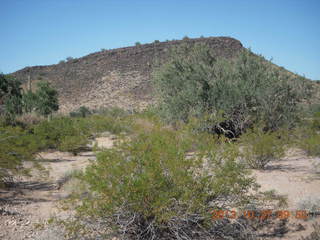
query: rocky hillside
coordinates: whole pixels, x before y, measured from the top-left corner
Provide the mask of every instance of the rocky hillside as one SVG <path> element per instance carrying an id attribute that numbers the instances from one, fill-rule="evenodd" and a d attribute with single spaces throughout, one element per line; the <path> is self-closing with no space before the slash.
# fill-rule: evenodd
<path id="1" fill-rule="evenodd" d="M 27 67 L 12 74 L 26 84 L 29 78 L 33 85 L 38 81 L 45 80 L 49 81 L 58 90 L 60 99 L 61 111 L 65 112 L 73 110 L 81 106 L 86 106 L 90 108 L 95 108 L 112 106 L 116 106 L 127 109 L 139 108 L 143 108 L 154 99 L 150 82 L 152 67 L 156 59 L 162 61 L 168 57 L 169 48 L 173 47 L 185 42 L 191 44 L 198 42 L 204 42 L 214 49 L 214 52 L 219 56 L 231 57 L 243 47 L 239 40 L 227 37 L 211 37 L 207 38 L 188 39 L 154 43 L 97 52 L 77 59 L 72 59 L 55 65 Z"/>

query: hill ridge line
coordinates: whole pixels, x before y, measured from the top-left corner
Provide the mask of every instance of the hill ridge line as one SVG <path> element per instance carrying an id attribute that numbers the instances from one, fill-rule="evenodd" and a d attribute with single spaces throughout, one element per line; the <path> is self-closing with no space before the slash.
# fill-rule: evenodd
<path id="1" fill-rule="evenodd" d="M 91 53 L 85 56 L 56 64 L 26 67 L 11 74 L 26 85 L 29 77 L 33 86 L 39 81 L 47 80 L 59 91 L 60 112 L 68 112 L 83 106 L 95 109 L 102 107 L 118 107 L 126 109 L 143 109 L 154 101 L 151 84 L 152 67 L 155 60 L 165 61 L 169 54 L 169 49 L 184 43 L 191 44 L 199 42 L 203 42 L 213 49 L 216 56 L 223 56 L 229 58 L 235 55 L 243 46 L 239 40 L 229 37 L 209 37 L 205 38 L 192 38 L 162 42 L 156 42 L 107 50 Z"/>

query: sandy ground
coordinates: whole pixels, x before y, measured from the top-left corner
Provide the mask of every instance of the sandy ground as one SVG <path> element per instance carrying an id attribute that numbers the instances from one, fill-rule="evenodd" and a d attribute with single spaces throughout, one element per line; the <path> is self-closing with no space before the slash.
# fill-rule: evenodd
<path id="1" fill-rule="evenodd" d="M 301 236 L 306 236 L 311 232 L 313 223 L 316 222 L 320 223 L 320 216 L 313 218 L 309 217 L 307 221 L 302 220 L 295 218 L 297 211 L 302 210 L 303 203 L 309 202 L 308 207 L 312 204 L 314 209 L 320 213 L 320 176 L 319 169 L 315 169 L 315 164 L 320 164 L 320 158 L 312 157 L 307 157 L 303 151 L 296 149 L 290 149 L 283 159 L 270 163 L 265 170 L 254 170 L 253 174 L 256 178 L 259 185 L 261 186 L 260 191 L 266 191 L 275 190 L 276 194 L 287 197 L 288 206 L 281 209 L 282 210 L 288 210 L 290 213 L 289 224 L 296 225 L 292 227 L 295 228 L 300 225 L 304 228 L 299 231 L 290 232 L 283 237 L 278 239 L 289 240 L 300 239 Z M 311 210 L 307 210 L 308 213 Z"/>
<path id="2" fill-rule="evenodd" d="M 74 156 L 70 153 L 55 151 L 48 151 L 39 154 L 39 160 L 46 169 L 49 174 L 48 176 L 41 176 L 35 172 L 31 178 L 22 178 L 17 185 L 10 189 L 4 190 L 0 190 L 0 239 L 13 240 L 36 239 L 44 239 L 49 240 L 58 239 L 60 240 L 64 238 L 59 229 L 53 230 L 46 232 L 37 231 L 36 227 L 41 227 L 46 221 L 52 217 L 64 218 L 66 213 L 59 210 L 57 206 L 58 201 L 67 197 L 70 192 L 65 188 L 61 187 L 61 184 L 68 175 L 74 171 L 84 169 L 90 162 L 95 160 L 95 156 L 93 152 L 83 152 L 76 156 Z M 114 136 L 100 137 L 95 140 L 98 147 L 105 148 L 109 148 L 113 146 Z"/>
<path id="3" fill-rule="evenodd" d="M 265 170 L 259 171 L 255 170 L 254 173 L 258 182 L 261 186 L 261 190 L 265 191 L 273 189 L 280 194 L 288 197 L 288 209 L 291 210 L 299 209 L 300 203 L 306 200 L 319 199 L 320 201 L 320 174 L 316 172 L 315 163 L 320 163 L 320 158 L 306 157 L 303 151 L 296 149 L 290 149 L 287 153 L 285 158 L 281 159 L 282 160 L 270 163 Z M 318 209 L 320 212 L 320 205 Z"/>
<path id="4" fill-rule="evenodd" d="M 56 229 L 48 228 L 44 230 L 36 229 L 42 224 L 50 218 L 54 216 L 64 218 L 66 213 L 58 210 L 57 205 L 58 201 L 68 196 L 68 191 L 61 184 L 66 176 L 75 170 L 84 169 L 90 162 L 95 160 L 95 155 L 91 152 L 85 152 L 81 153 L 77 156 L 67 153 L 53 151 L 40 153 L 43 165 L 48 171 L 49 175 L 45 179 L 38 176 L 22 180 L 18 185 L 11 189 L 7 190 L 0 190 L 0 239 L 11 240 L 29 239 L 40 240 L 40 239 L 47 240 L 63 239 L 63 235 L 60 229 Z M 274 162 L 268 166 L 266 170 L 253 172 L 261 186 L 261 191 L 274 190 L 279 194 L 288 196 L 288 207 L 285 209 L 294 210 L 299 209 L 300 203 L 305 199 L 313 199 L 320 198 L 320 175 L 315 173 L 314 164 L 315 161 L 320 162 L 320 158 L 307 158 L 303 152 L 296 150 L 291 150 L 284 159 Z M 288 222 L 294 225 L 286 235 L 282 239 L 297 239 L 310 233 L 311 229 L 310 227 L 313 221 L 319 221 L 319 216 L 317 219 L 308 221 L 298 220 L 291 218 Z M 114 145 L 115 136 L 107 135 L 95 139 L 98 147 L 110 148 Z M 300 231 L 293 231 L 296 227 L 302 225 Z M 270 237 L 266 239 L 280 239 L 275 237 Z"/>

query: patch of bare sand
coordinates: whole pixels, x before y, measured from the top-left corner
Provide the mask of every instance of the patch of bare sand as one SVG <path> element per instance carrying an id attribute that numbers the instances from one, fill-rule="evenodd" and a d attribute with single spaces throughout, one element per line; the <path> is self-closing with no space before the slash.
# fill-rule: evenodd
<path id="1" fill-rule="evenodd" d="M 288 201 L 288 207 L 282 210 L 288 210 L 294 214 L 296 210 L 300 210 L 301 204 L 306 199 L 313 200 L 320 199 L 320 175 L 315 172 L 314 166 L 314 162 L 320 162 L 320 158 L 316 158 L 306 157 L 303 151 L 296 149 L 290 149 L 287 153 L 285 158 L 271 163 L 269 165 L 265 170 L 254 170 L 253 173 L 261 187 L 260 191 L 276 190 L 276 193 L 287 197 Z M 295 216 L 290 216 L 288 226 L 293 225 L 301 224 L 304 228 L 300 231 L 296 232 L 289 231 L 283 238 L 271 238 L 276 239 L 290 240 L 299 239 L 303 236 L 307 236 L 312 230 L 312 224 L 316 222 L 320 223 L 319 215 L 317 218 L 307 221 L 295 219 Z M 318 211 L 320 211 L 320 206 L 318 206 Z"/>
<path id="2" fill-rule="evenodd" d="M 97 147 L 102 148 L 112 148 L 114 144 L 115 137 L 99 137 L 95 139 L 95 143 L 97 144 Z"/>
<path id="3" fill-rule="evenodd" d="M 287 156 L 279 161 L 276 161 L 269 164 L 265 170 L 254 170 L 254 174 L 258 182 L 261 186 L 261 190 L 264 191 L 275 189 L 279 194 L 288 196 L 288 209 L 293 210 L 297 209 L 301 201 L 308 198 L 315 199 L 320 197 L 320 175 L 315 173 L 313 163 L 316 161 L 320 162 L 320 158 L 315 158 L 307 157 L 303 152 L 296 149 L 293 149 L 288 152 Z"/>
<path id="4" fill-rule="evenodd" d="M 69 212 L 63 212 L 58 208 L 57 203 L 68 196 L 70 192 L 60 186 L 60 182 L 63 182 L 66 177 L 74 171 L 84 169 L 90 162 L 95 160 L 96 158 L 93 152 L 83 152 L 76 156 L 66 152 L 53 151 L 39 152 L 39 161 L 47 171 L 48 175 L 44 176 L 37 170 L 33 172 L 32 177 L 26 178 L 21 178 L 16 185 L 9 189 L 4 190 L 0 190 L 0 239 L 13 240 L 36 239 L 42 239 L 37 235 L 44 232 L 34 228 L 38 224 L 42 224 L 52 217 L 65 218 Z M 100 148 L 112 148 L 115 137 L 102 137 L 94 140 Z M 58 234 L 53 232 L 45 239 L 58 239 L 51 234 Z"/>

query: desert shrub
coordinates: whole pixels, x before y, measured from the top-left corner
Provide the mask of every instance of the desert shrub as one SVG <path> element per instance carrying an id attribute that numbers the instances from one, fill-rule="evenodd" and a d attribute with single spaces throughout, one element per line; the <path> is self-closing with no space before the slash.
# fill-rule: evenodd
<path id="1" fill-rule="evenodd" d="M 237 205 L 244 201 L 253 183 L 253 179 L 247 176 L 247 171 L 242 164 L 236 161 L 237 151 L 232 147 L 214 149 L 219 146 L 212 143 L 210 149 L 202 149 L 200 153 L 186 158 L 186 153 L 192 148 L 192 139 L 168 129 L 162 128 L 158 126 L 147 132 L 140 133 L 131 140 L 123 141 L 114 148 L 97 153 L 97 161 L 87 168 L 81 178 L 88 186 L 89 192 L 81 196 L 82 204 L 77 208 L 78 216 L 82 220 L 89 216 L 90 221 L 101 219 L 108 226 L 115 226 L 121 234 L 123 239 L 204 239 L 218 235 L 227 236 L 231 239 L 250 239 L 249 237 L 239 238 L 240 234 L 231 238 L 235 229 L 218 231 L 211 219 L 210 210 L 217 207 Z M 203 170 L 204 162 L 212 167 Z M 109 230 L 104 227 L 105 232 Z"/>
<path id="2" fill-rule="evenodd" d="M 93 115 L 89 118 L 88 119 L 88 123 L 92 132 L 95 133 L 101 132 L 108 131 L 114 134 L 118 134 L 122 132 L 125 132 L 130 131 L 130 123 L 119 117 L 119 118 L 112 117 L 100 115 Z"/>
<path id="3" fill-rule="evenodd" d="M 8 120 L 9 121 L 13 121 L 15 120 L 15 116 L 18 115 L 22 114 L 22 110 L 21 97 L 19 96 L 11 96 L 11 97 L 6 99 L 5 104 L 5 114 Z"/>
<path id="4" fill-rule="evenodd" d="M 86 125 L 81 123 L 78 119 L 73 119 L 65 117 L 61 117 L 59 118 L 55 118 L 50 121 L 44 121 L 34 126 L 33 129 L 35 135 L 40 138 L 43 144 L 43 148 L 54 148 L 69 151 L 75 152 L 79 148 L 83 147 L 87 143 L 82 139 L 88 138 L 90 134 L 89 130 Z"/>
<path id="5" fill-rule="evenodd" d="M 16 117 L 16 122 L 25 127 L 26 127 L 38 124 L 41 122 L 46 120 L 43 116 L 39 115 L 34 112 L 30 113 L 25 113 L 21 115 Z"/>
<path id="6" fill-rule="evenodd" d="M 77 155 L 80 151 L 85 149 L 85 146 L 89 143 L 88 138 L 87 136 L 82 136 L 76 135 L 78 136 L 65 136 L 60 142 L 59 147 L 58 145 L 58 150 L 63 151 L 67 151 L 72 153 L 75 155 Z"/>
<path id="7" fill-rule="evenodd" d="M 86 148 L 86 146 L 90 137 L 100 132 L 108 131 L 114 134 L 118 134 L 122 132 L 129 131 L 130 123 L 123 120 L 119 118 L 115 118 L 101 115 L 91 115 L 91 116 L 84 118 L 57 117 L 52 119 L 51 121 L 44 121 L 32 127 L 34 134 L 40 138 L 43 144 L 43 148 L 51 148 L 58 149 L 64 151 L 69 151 L 75 154 L 81 150 Z"/>
<path id="8" fill-rule="evenodd" d="M 12 182 L 13 177 L 17 175 L 24 174 L 28 174 L 28 170 L 23 166 L 23 162 L 28 161 L 33 162 L 34 158 L 33 154 L 40 149 L 39 141 L 36 137 L 19 127 L 14 127 L 8 126 L 6 127 L 0 127 L 0 186 L 9 182 Z"/>
<path id="9" fill-rule="evenodd" d="M 188 121 L 191 116 L 199 117 L 205 114 L 216 115 L 220 112 L 233 128 L 240 132 L 248 126 L 261 121 L 265 123 L 265 130 L 275 130 L 283 126 L 292 126 L 299 117 L 299 102 L 311 94 L 311 85 L 304 79 L 293 75 L 285 74 L 275 67 L 261 56 L 257 56 L 249 50 L 240 50 L 238 56 L 231 60 L 216 57 L 210 48 L 203 44 L 186 45 L 173 49 L 169 60 L 154 71 L 153 83 L 160 103 L 159 108 L 160 115 L 169 122 L 182 121 Z"/>
<path id="10" fill-rule="evenodd" d="M 49 148 L 53 148 L 57 147 L 62 137 L 66 134 L 68 128 L 68 130 L 69 134 L 74 131 L 72 127 L 72 121 L 66 118 L 55 118 L 50 121 L 45 121 L 38 124 L 34 126 L 33 130 L 35 135 L 36 135 L 40 137 L 44 145 L 45 146 Z"/>
<path id="11" fill-rule="evenodd" d="M 37 86 L 37 91 L 34 93 L 30 91 L 22 92 L 21 83 L 8 75 L 0 74 L 0 114 L 5 115 L 8 119 L 8 121 L 14 122 L 16 116 L 25 113 L 29 113 L 35 111 L 45 116 L 50 114 L 55 111 L 57 111 L 59 107 L 58 103 L 57 92 L 56 90 L 52 88 L 48 82 L 39 82 Z"/>
<path id="12" fill-rule="evenodd" d="M 66 61 L 69 62 L 73 60 L 74 60 L 74 58 L 70 56 L 66 58 Z"/>
<path id="13" fill-rule="evenodd" d="M 107 107 L 103 107 L 96 110 L 92 110 L 92 113 L 99 115 L 101 115 L 116 118 L 121 118 L 125 117 L 129 115 L 129 112 L 126 110 L 116 107 L 111 107 L 105 108 Z"/>
<path id="14" fill-rule="evenodd" d="M 91 115 L 91 111 L 86 107 L 85 106 L 81 106 L 78 110 L 78 112 L 79 112 L 81 117 L 86 117 L 90 115 Z"/>
<path id="15" fill-rule="evenodd" d="M 29 91 L 24 92 L 24 94 L 22 96 L 22 104 L 24 113 L 28 113 L 33 112 L 36 110 L 38 102 L 38 99 L 36 94 L 29 90 Z"/>
<path id="16" fill-rule="evenodd" d="M 37 90 L 35 94 L 37 102 L 36 107 L 36 111 L 40 114 L 46 116 L 51 114 L 59 109 L 58 98 L 58 92 L 53 88 L 51 86 L 49 82 L 38 82 L 37 86 Z"/>
<path id="17" fill-rule="evenodd" d="M 315 113 L 309 118 L 304 119 L 300 125 L 300 126 L 294 129 L 293 134 L 294 137 L 293 144 L 298 147 L 305 151 L 308 155 L 315 156 L 320 156 L 320 149 L 319 145 L 320 139 L 320 113 L 316 112 L 318 113 Z"/>
<path id="18" fill-rule="evenodd" d="M 307 112 L 308 110 L 309 114 L 309 115 L 313 116 L 320 113 L 320 104 L 318 103 L 314 104 L 310 104 L 312 105 L 308 106 Z"/>
<path id="19" fill-rule="evenodd" d="M 243 154 L 243 158 L 249 167 L 256 169 L 263 169 L 271 161 L 279 159 L 284 156 L 284 139 L 281 139 L 281 134 L 278 132 L 265 132 L 260 129 L 253 129 L 255 130 L 249 131 L 241 136 L 240 140 L 242 147 Z"/>
<path id="20" fill-rule="evenodd" d="M 88 116 L 92 114 L 90 110 L 86 107 L 85 106 L 81 106 L 81 107 L 76 110 L 77 111 L 71 112 L 69 113 L 70 117 L 83 117 L 83 118 Z"/>
<path id="21" fill-rule="evenodd" d="M 316 132 L 315 130 L 309 129 L 299 130 L 304 132 L 302 134 L 300 131 L 300 134 L 297 139 L 298 140 L 297 144 L 301 149 L 305 150 L 308 155 L 315 156 L 320 156 L 320 133 Z"/>
<path id="22" fill-rule="evenodd" d="M 314 112 L 311 123 L 311 129 L 316 131 L 320 131 L 320 111 L 316 111 L 318 112 Z"/>
<path id="23" fill-rule="evenodd" d="M 21 82 L 18 81 L 11 76 L 10 75 L 0 74 L 0 114 L 5 116 L 8 121 L 12 121 L 17 114 L 21 114 L 22 112 L 22 101 L 21 103 L 22 93 Z"/>
<path id="24" fill-rule="evenodd" d="M 69 112 L 69 116 L 72 117 L 81 117 L 81 114 L 80 113 L 76 111 L 71 111 L 73 112 Z"/>

